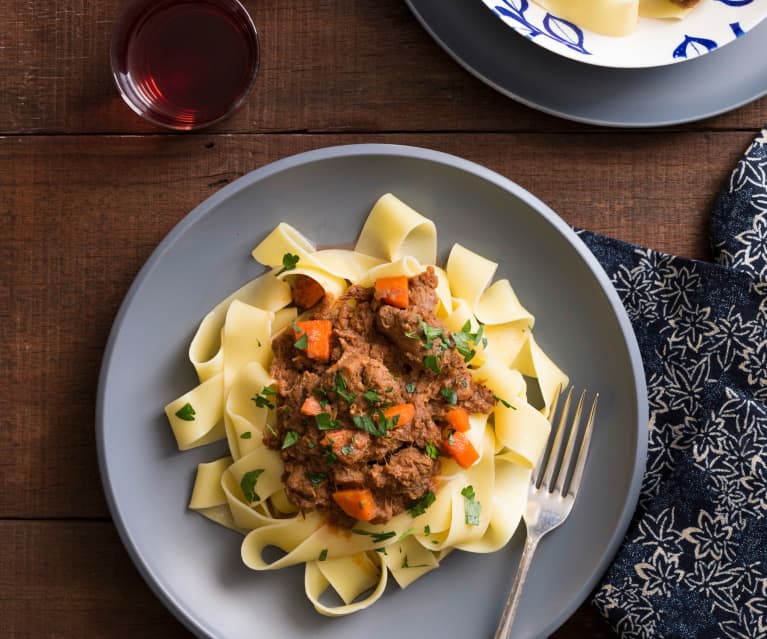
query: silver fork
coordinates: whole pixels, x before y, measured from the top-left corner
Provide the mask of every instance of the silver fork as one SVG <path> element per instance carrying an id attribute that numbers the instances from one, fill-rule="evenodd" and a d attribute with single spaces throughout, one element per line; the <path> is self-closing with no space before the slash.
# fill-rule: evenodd
<path id="1" fill-rule="evenodd" d="M 578 453 L 573 463 L 574 450 L 577 443 L 586 394 L 585 389 L 581 394 L 571 421 L 568 420 L 573 392 L 572 386 L 566 395 L 548 457 L 540 461 L 532 475 L 527 506 L 523 517 L 527 530 L 527 536 L 517 573 L 495 634 L 495 639 L 507 639 L 510 634 L 524 584 L 536 549 L 541 538 L 546 534 L 559 526 L 569 515 L 579 488 L 589 448 L 598 394 L 594 398 L 587 418 Z M 553 424 L 556 415 L 559 393 L 552 406 L 551 419 Z M 561 454 L 562 444 L 567 437 L 567 443 L 563 454 Z"/>

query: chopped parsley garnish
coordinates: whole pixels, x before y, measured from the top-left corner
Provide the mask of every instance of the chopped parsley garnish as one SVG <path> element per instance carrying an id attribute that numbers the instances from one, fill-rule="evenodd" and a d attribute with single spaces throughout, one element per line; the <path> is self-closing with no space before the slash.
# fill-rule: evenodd
<path id="1" fill-rule="evenodd" d="M 424 334 L 425 346 L 428 350 L 431 348 L 434 340 L 438 338 L 442 338 L 444 333 L 442 328 L 435 328 L 428 325 L 425 321 L 421 320 L 421 328 Z"/>
<path id="2" fill-rule="evenodd" d="M 421 320 L 419 325 L 420 331 L 423 335 L 422 339 L 426 349 L 431 349 L 435 339 L 440 338 L 442 339 L 441 347 L 444 351 L 445 333 L 442 328 L 436 328 L 429 325 L 423 320 Z M 409 332 L 405 333 L 405 336 L 411 339 L 419 339 L 419 330 Z"/>
<path id="3" fill-rule="evenodd" d="M 394 386 L 390 386 L 386 388 L 384 392 L 386 393 L 390 393 L 394 390 L 393 387 Z"/>
<path id="4" fill-rule="evenodd" d="M 354 453 L 354 447 L 350 445 L 346 445 L 341 448 L 341 451 L 342 455 L 346 456 L 350 455 Z"/>
<path id="5" fill-rule="evenodd" d="M 319 557 L 319 561 L 325 561 L 327 558 L 328 553 L 328 549 L 326 548 L 321 550 Z"/>
<path id="6" fill-rule="evenodd" d="M 506 408 L 510 408 L 516 411 L 516 407 L 512 406 L 509 402 L 505 400 L 500 397 L 494 395 L 494 399 L 498 402 L 505 406 Z"/>
<path id="7" fill-rule="evenodd" d="M 415 393 L 416 389 L 416 384 L 411 382 L 405 385 L 405 388 L 407 392 L 411 394 Z"/>
<path id="8" fill-rule="evenodd" d="M 435 460 L 439 458 L 439 450 L 433 442 L 428 442 L 425 448 L 425 451 L 428 457 Z"/>
<path id="9" fill-rule="evenodd" d="M 262 408 L 274 409 L 275 407 L 274 403 L 267 397 L 277 395 L 277 391 L 274 390 L 268 387 L 264 387 L 262 391 L 258 394 L 251 398 L 255 402 L 257 407 Z"/>
<path id="10" fill-rule="evenodd" d="M 358 529 L 352 529 L 352 533 L 360 535 L 366 535 L 371 537 L 374 543 L 380 543 L 396 536 L 396 531 L 379 532 L 375 532 Z"/>
<path id="11" fill-rule="evenodd" d="M 260 501 L 260 498 L 255 491 L 255 487 L 259 476 L 266 470 L 264 469 L 255 469 L 244 474 L 240 482 L 240 486 L 246 501 L 251 502 Z"/>
<path id="12" fill-rule="evenodd" d="M 428 354 L 423 359 L 423 363 L 426 368 L 432 371 L 437 374 L 441 372 L 438 360 L 436 356 L 432 354 Z"/>
<path id="13" fill-rule="evenodd" d="M 428 491 L 423 495 L 409 504 L 408 507 L 411 516 L 416 517 L 425 513 L 426 509 L 434 503 L 436 499 L 435 495 L 432 491 Z"/>
<path id="14" fill-rule="evenodd" d="M 428 524 L 424 526 L 424 536 L 428 536 L 431 534 L 430 525 L 428 525 Z"/>
<path id="15" fill-rule="evenodd" d="M 280 275 L 281 273 L 295 269 L 300 259 L 299 255 L 295 255 L 288 252 L 282 256 L 282 262 L 283 268 L 275 275 Z"/>
<path id="16" fill-rule="evenodd" d="M 336 377 L 334 389 L 338 395 L 344 399 L 347 403 L 351 403 L 355 400 L 356 396 L 354 393 L 348 392 L 348 386 L 346 382 L 341 373 L 338 373 Z"/>
<path id="17" fill-rule="evenodd" d="M 341 423 L 336 420 L 332 419 L 331 414 L 322 412 L 315 416 L 315 421 L 318 428 L 323 431 L 329 430 L 333 430 L 341 428 Z"/>
<path id="18" fill-rule="evenodd" d="M 441 388 L 440 393 L 445 400 L 446 400 L 448 404 L 453 405 L 457 405 L 457 395 L 454 389 L 448 388 Z"/>
<path id="19" fill-rule="evenodd" d="M 384 434 L 395 427 L 399 421 L 400 416 L 398 413 L 391 418 L 386 417 L 386 416 L 382 410 L 377 411 L 378 422 L 382 427 L 384 431 Z"/>
<path id="20" fill-rule="evenodd" d="M 261 343 L 260 339 L 256 338 L 256 340 L 258 347 L 262 347 L 262 343 Z"/>
<path id="21" fill-rule="evenodd" d="M 337 455 L 333 451 L 331 446 L 326 446 L 324 449 L 325 461 L 328 466 L 332 466 L 336 463 L 337 459 Z"/>
<path id="22" fill-rule="evenodd" d="M 454 332 L 452 336 L 456 349 L 464 357 L 464 361 L 468 363 L 476 354 L 476 349 L 474 348 L 480 344 L 485 348 L 487 345 L 487 339 L 483 337 L 484 326 L 481 323 L 476 333 L 471 333 L 471 323 L 468 319 L 459 332 Z"/>
<path id="23" fill-rule="evenodd" d="M 402 564 L 401 568 L 420 568 L 427 567 L 427 564 L 423 564 L 411 565 L 408 564 L 408 559 L 407 555 L 405 555 Z"/>
<path id="24" fill-rule="evenodd" d="M 299 350 L 306 350 L 308 347 L 308 335 L 304 332 L 294 343 L 294 347 Z"/>
<path id="25" fill-rule="evenodd" d="M 196 411 L 189 402 L 188 402 L 177 411 L 176 410 L 175 416 L 182 420 L 187 421 L 194 421 L 195 419 Z"/>
<path id="26" fill-rule="evenodd" d="M 382 400 L 378 393 L 375 389 L 365 391 L 362 395 L 369 403 L 374 404 L 380 403 Z"/>
<path id="27" fill-rule="evenodd" d="M 317 487 L 327 480 L 327 476 L 323 473 L 308 471 L 307 470 L 306 475 L 313 487 Z"/>
<path id="28" fill-rule="evenodd" d="M 300 439 L 300 434 L 293 430 L 288 430 L 285 435 L 283 441 L 281 449 L 284 450 L 292 446 Z"/>
<path id="29" fill-rule="evenodd" d="M 468 525 L 480 525 L 481 504 L 475 498 L 475 493 L 472 485 L 468 485 L 460 492 L 464 496 L 465 516 L 465 523 Z"/>
<path id="30" fill-rule="evenodd" d="M 394 421 L 386 418 L 380 419 L 383 414 L 380 410 L 378 424 L 369 414 L 357 415 L 353 415 L 352 420 L 356 428 L 365 432 L 367 432 L 375 437 L 381 437 L 385 435 L 389 429 L 394 426 Z"/>
<path id="31" fill-rule="evenodd" d="M 249 431 L 244 431 L 240 436 L 241 439 L 251 439 L 252 435 L 253 434 Z"/>

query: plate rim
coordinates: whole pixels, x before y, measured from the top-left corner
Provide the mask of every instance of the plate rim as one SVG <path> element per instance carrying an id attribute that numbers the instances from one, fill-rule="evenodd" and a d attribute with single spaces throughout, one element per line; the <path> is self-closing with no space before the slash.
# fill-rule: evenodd
<path id="1" fill-rule="evenodd" d="M 163 238 L 146 260 L 132 282 L 115 316 L 104 349 L 98 380 L 95 415 L 96 444 L 100 479 L 112 520 L 124 547 L 141 576 L 154 594 L 174 617 L 198 637 L 215 639 L 216 634 L 199 615 L 192 615 L 161 582 L 160 576 L 144 558 L 121 511 L 106 461 L 106 445 L 105 394 L 117 339 L 126 316 L 142 286 L 169 248 L 198 221 L 223 202 L 245 188 L 282 171 L 308 164 L 343 157 L 370 156 L 390 156 L 442 164 L 473 175 L 510 193 L 536 210 L 575 250 L 594 276 L 612 309 L 623 337 L 634 381 L 632 419 L 636 425 L 634 467 L 627 497 L 618 515 L 618 523 L 597 564 L 591 568 L 589 577 L 570 601 L 544 629 L 544 636 L 552 632 L 566 621 L 588 596 L 611 562 L 624 538 L 637 504 L 646 463 L 648 439 L 649 408 L 644 370 L 638 344 L 629 318 L 607 274 L 593 254 L 570 226 L 552 209 L 536 196 L 508 178 L 482 165 L 451 154 L 422 147 L 381 143 L 363 143 L 324 147 L 287 156 L 250 171 L 203 200 L 180 220 Z"/>
<path id="2" fill-rule="evenodd" d="M 503 95 L 532 109 L 563 119 L 581 123 L 613 128 L 637 129 L 642 128 L 665 127 L 696 122 L 736 110 L 767 95 L 767 82 L 757 91 L 730 104 L 721 106 L 713 110 L 682 117 L 630 121 L 613 116 L 612 118 L 577 115 L 541 103 L 516 93 L 511 89 L 490 78 L 486 73 L 467 62 L 445 42 L 444 38 L 435 31 L 415 5 L 429 0 L 403 0 L 421 26 L 444 51 L 465 70 L 478 79 Z M 635 68 L 603 68 L 610 72 L 632 74 L 647 73 L 661 69 L 678 69 L 681 65 L 667 65 L 663 67 Z M 528 43 L 543 54 L 565 59 L 575 65 L 586 64 L 576 60 L 565 58 L 536 44 Z M 700 62 L 704 64 L 713 57 L 731 48 L 727 46 L 711 52 L 700 58 Z M 757 25 L 742 37 L 747 37 L 762 25 Z M 519 34 L 511 30 L 512 37 L 521 38 Z M 451 5 L 447 2 L 443 7 L 450 11 Z M 594 64 L 587 67 L 601 68 Z M 480 6 L 483 11 L 487 11 L 486 7 Z"/>

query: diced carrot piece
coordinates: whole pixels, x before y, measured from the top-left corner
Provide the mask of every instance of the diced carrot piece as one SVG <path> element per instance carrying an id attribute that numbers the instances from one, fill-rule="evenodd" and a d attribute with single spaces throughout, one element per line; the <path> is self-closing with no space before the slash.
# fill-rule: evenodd
<path id="1" fill-rule="evenodd" d="M 479 455 L 467 437 L 462 432 L 452 432 L 448 437 L 443 440 L 442 448 L 442 452 L 448 456 L 452 457 L 456 462 L 464 468 L 468 468 L 477 461 Z"/>
<path id="2" fill-rule="evenodd" d="M 293 329 L 296 342 L 299 342 L 304 335 L 307 337 L 306 348 L 302 349 L 309 358 L 321 361 L 327 361 L 330 356 L 330 345 L 332 330 L 332 324 L 330 320 L 308 320 L 294 323 L 298 330 Z"/>
<path id="3" fill-rule="evenodd" d="M 308 416 L 315 416 L 319 414 L 323 411 L 322 407 L 319 402 L 315 397 L 309 396 L 303 403 L 300 410 L 301 414 Z"/>
<path id="4" fill-rule="evenodd" d="M 468 411 L 461 407 L 456 407 L 447 412 L 446 417 L 447 422 L 457 431 L 461 432 L 465 432 L 469 430 L 471 426 L 470 424 Z"/>
<path id="5" fill-rule="evenodd" d="M 385 277 L 377 279 L 375 283 L 375 297 L 386 303 L 396 307 L 404 309 L 408 307 L 408 279 L 404 276 L 395 276 L 393 277 Z"/>
<path id="6" fill-rule="evenodd" d="M 398 417 L 395 427 L 397 427 L 409 424 L 415 418 L 415 406 L 411 403 L 407 403 L 405 404 L 395 405 L 385 409 L 383 413 L 386 418 L 392 420 L 396 417 Z"/>
<path id="7" fill-rule="evenodd" d="M 315 280 L 303 274 L 299 274 L 292 283 L 292 298 L 294 303 L 298 306 L 305 309 L 313 307 L 321 300 L 325 293 L 323 287 Z"/>
<path id="8" fill-rule="evenodd" d="M 376 515 L 376 507 L 372 493 L 369 489 L 348 489 L 334 492 L 332 496 L 334 500 L 343 511 L 350 516 L 358 520 L 369 521 Z"/>

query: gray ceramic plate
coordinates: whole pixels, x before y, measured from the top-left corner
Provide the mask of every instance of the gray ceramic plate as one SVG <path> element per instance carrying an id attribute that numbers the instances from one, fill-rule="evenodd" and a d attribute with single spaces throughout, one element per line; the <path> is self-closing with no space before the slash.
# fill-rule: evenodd
<path id="1" fill-rule="evenodd" d="M 606 126 L 639 127 L 670 125 L 698 120 L 734 109 L 767 94 L 767 57 L 764 44 L 767 39 L 767 20 L 737 40 L 718 50 L 682 64 L 644 69 L 621 69 L 598 67 L 567 59 L 543 48 L 512 32 L 479 0 L 448 2 L 441 0 L 406 0 L 412 11 L 429 33 L 452 57 L 473 74 L 502 93 L 533 108 L 567 119 Z"/>
<path id="2" fill-rule="evenodd" d="M 392 583 L 381 600 L 365 612 L 332 621 L 316 614 L 304 596 L 302 567 L 271 573 L 251 572 L 240 563 L 240 537 L 186 510 L 196 463 L 221 456 L 223 445 L 215 444 L 183 454 L 177 451 L 163 412 L 163 405 L 196 383 L 186 356 L 188 345 L 201 317 L 222 298 L 262 270 L 250 257 L 251 248 L 280 221 L 292 223 L 320 245 L 351 245 L 373 201 L 389 190 L 437 222 L 442 255 L 456 239 L 501 263 L 500 273 L 511 278 L 521 299 L 537 317 L 536 334 L 547 352 L 568 371 L 575 384 L 602 393 L 590 461 L 575 511 L 563 527 L 542 541 L 524 595 L 514 637 L 546 636 L 562 623 L 587 596 L 616 550 L 633 512 L 644 467 L 647 421 L 646 393 L 640 359 L 628 319 L 603 270 L 569 227 L 539 200 L 508 180 L 480 166 L 455 157 L 423 149 L 383 145 L 358 145 L 318 150 L 281 160 L 246 175 L 199 205 L 162 242 L 140 272 L 118 314 L 105 352 L 98 395 L 97 434 L 102 478 L 114 520 L 132 558 L 154 591 L 179 619 L 200 636 L 221 638 L 302 637 L 342 639 L 408 637 L 491 637 L 515 571 L 523 532 L 519 530 L 509 547 L 493 555 L 451 554 L 441 567 L 403 592 Z"/>

